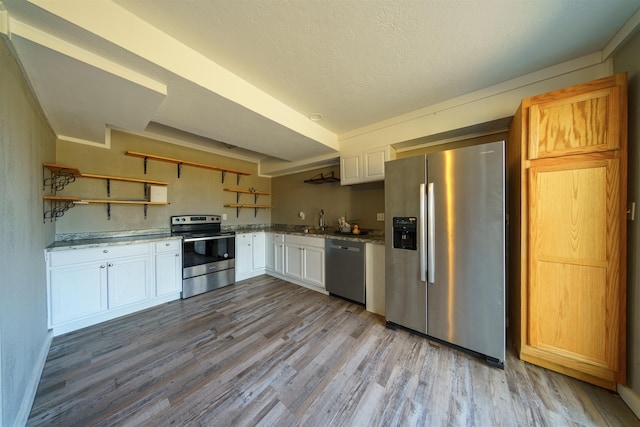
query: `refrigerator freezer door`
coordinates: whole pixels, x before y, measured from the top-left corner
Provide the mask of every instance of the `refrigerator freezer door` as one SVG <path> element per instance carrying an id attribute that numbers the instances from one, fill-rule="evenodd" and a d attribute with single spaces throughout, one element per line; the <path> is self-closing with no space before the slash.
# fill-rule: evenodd
<path id="1" fill-rule="evenodd" d="M 426 334 L 426 283 L 421 281 L 421 261 L 419 255 L 425 249 L 420 247 L 416 250 L 408 250 L 393 247 L 393 238 L 387 237 L 385 248 L 385 315 L 387 321 L 413 330 L 421 333 Z M 393 237 L 393 217 L 418 217 L 421 211 L 420 200 L 420 186 L 426 182 L 426 156 L 416 156 L 385 163 L 385 215 L 386 221 L 385 235 Z M 419 220 L 417 233 L 419 237 L 423 231 Z M 422 245 L 422 239 L 418 238 L 418 246 Z"/>
<path id="2" fill-rule="evenodd" d="M 434 271 L 430 272 L 430 282 L 427 287 L 428 299 L 427 319 L 428 335 L 504 362 L 505 358 L 505 192 L 504 141 L 428 154 L 428 182 L 433 184 L 433 216 L 430 220 L 434 230 L 430 239 L 434 238 Z"/>

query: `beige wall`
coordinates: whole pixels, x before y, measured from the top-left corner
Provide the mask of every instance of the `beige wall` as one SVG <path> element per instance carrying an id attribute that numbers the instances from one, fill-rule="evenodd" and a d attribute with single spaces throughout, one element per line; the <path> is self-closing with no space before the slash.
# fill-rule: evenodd
<path id="1" fill-rule="evenodd" d="M 334 176 L 340 176 L 340 166 L 335 166 L 274 178 L 272 182 L 274 207 L 271 220 L 275 224 L 282 224 L 305 225 L 313 227 L 319 225 L 319 217 L 320 209 L 324 210 L 327 225 L 331 227 L 337 227 L 337 218 L 346 215 L 348 220 L 358 224 L 363 229 L 384 230 L 384 222 L 376 221 L 376 213 L 384 213 L 384 186 L 382 182 L 349 186 L 342 186 L 338 183 L 316 184 L 307 184 L 303 182 L 321 173 L 326 175 L 334 172 Z M 305 214 L 305 220 L 301 220 L 297 215 L 302 210 Z"/>
<path id="2" fill-rule="evenodd" d="M 56 234 L 95 232 L 116 232 L 133 230 L 168 229 L 170 216 L 184 214 L 227 214 L 228 219 L 222 225 L 259 224 L 271 223 L 271 210 L 260 209 L 255 219 L 253 209 L 242 209 L 236 219 L 236 208 L 224 208 L 225 204 L 236 203 L 236 194 L 222 190 L 225 188 L 255 189 L 267 192 L 271 192 L 271 179 L 257 176 L 257 164 L 188 148 L 114 130 L 111 135 L 111 145 L 110 149 L 63 141 L 57 141 L 56 163 L 75 166 L 82 172 L 163 181 L 168 182 L 168 200 L 170 204 L 166 206 L 149 206 L 147 219 L 144 219 L 143 206 L 111 204 L 111 220 L 107 220 L 106 205 L 102 204 L 78 205 L 70 210 L 56 222 Z M 183 165 L 180 178 L 177 177 L 177 166 L 171 163 L 149 160 L 147 174 L 144 174 L 143 159 L 124 155 L 126 151 L 134 151 L 201 163 L 249 172 L 251 176 L 243 176 L 238 186 L 235 174 L 227 173 L 224 184 L 221 180 L 221 172 Z M 107 199 L 106 184 L 103 180 L 81 178 L 70 184 L 59 194 L 79 197 L 85 199 Z M 111 181 L 111 199 L 143 199 L 144 189 L 143 184 Z M 240 203 L 254 204 L 253 196 L 242 194 Z M 258 204 L 271 205 L 271 196 L 259 196 Z"/>
<path id="3" fill-rule="evenodd" d="M 628 176 L 628 200 L 640 203 L 640 63 L 638 59 L 640 55 L 640 35 L 636 35 L 633 39 L 624 46 L 614 57 L 614 72 L 628 72 L 629 126 L 628 145 L 629 149 Z M 627 384 L 640 400 L 640 270 L 637 261 L 640 255 L 640 219 L 636 212 L 636 220 L 628 223 L 628 236 L 627 271 L 628 289 L 627 298 L 628 302 L 627 315 Z"/>
<path id="4" fill-rule="evenodd" d="M 46 285 L 43 249 L 54 240 L 54 224 L 42 222 L 42 162 L 53 162 L 55 138 L 31 93 L 11 52 L 8 48 L 4 38 L 0 37 L 0 176 L 3 180 L 0 184 L 0 393 L 1 398 L 0 424 L 5 426 L 22 425 L 26 422 L 51 339 L 47 328 Z"/>

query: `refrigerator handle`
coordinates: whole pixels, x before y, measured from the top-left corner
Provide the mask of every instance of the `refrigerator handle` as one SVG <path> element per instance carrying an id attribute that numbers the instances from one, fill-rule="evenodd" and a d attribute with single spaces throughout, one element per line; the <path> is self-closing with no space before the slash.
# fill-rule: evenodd
<path id="1" fill-rule="evenodd" d="M 434 182 L 429 182 L 427 190 L 427 228 L 426 232 L 427 238 L 427 261 L 428 283 L 435 283 L 435 212 L 434 189 Z"/>
<path id="2" fill-rule="evenodd" d="M 426 184 L 421 182 L 420 187 L 420 198 L 419 196 L 420 204 L 419 229 L 419 238 L 420 240 L 418 245 L 419 247 L 420 271 L 420 279 L 422 282 L 426 282 L 426 263 L 425 259 L 426 255 L 425 253 L 426 247 L 426 237 L 427 233 L 425 216 L 426 214 L 425 204 L 426 190 Z"/>

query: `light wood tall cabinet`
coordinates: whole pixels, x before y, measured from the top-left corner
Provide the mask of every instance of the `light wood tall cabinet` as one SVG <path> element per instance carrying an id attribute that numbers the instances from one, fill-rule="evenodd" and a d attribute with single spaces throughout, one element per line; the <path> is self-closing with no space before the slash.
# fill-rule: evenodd
<path id="1" fill-rule="evenodd" d="M 610 389 L 625 381 L 626 258 L 627 92 L 626 74 L 620 74 L 522 100 L 510 128 L 509 155 L 511 239 L 511 304 L 510 327 L 515 346 L 521 359 Z"/>

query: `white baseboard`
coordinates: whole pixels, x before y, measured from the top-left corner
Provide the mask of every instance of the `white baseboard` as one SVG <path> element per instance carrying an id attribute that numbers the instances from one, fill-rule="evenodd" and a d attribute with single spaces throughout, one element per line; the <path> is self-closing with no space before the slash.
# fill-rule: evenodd
<path id="1" fill-rule="evenodd" d="M 617 386 L 617 390 L 619 394 L 623 400 L 625 402 L 638 418 L 640 418 L 640 396 L 631 389 L 629 387 L 618 384 Z"/>
<path id="2" fill-rule="evenodd" d="M 20 408 L 15 421 L 15 425 L 20 426 L 26 425 L 36 394 L 40 380 L 47 358 L 53 338 L 53 330 L 48 330 L 39 355 L 26 388 Z"/>

